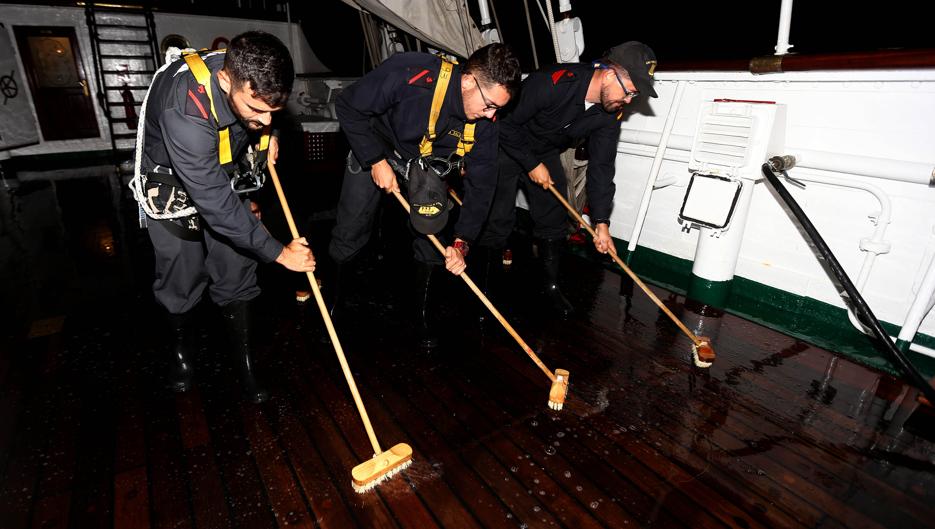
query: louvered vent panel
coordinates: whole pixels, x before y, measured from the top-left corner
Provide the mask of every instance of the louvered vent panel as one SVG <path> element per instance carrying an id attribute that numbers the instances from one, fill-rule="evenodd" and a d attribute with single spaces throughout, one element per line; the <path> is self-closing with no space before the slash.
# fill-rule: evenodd
<path id="1" fill-rule="evenodd" d="M 699 162 L 730 167 L 741 167 L 745 165 L 753 131 L 753 118 L 746 116 L 734 116 L 713 114 L 706 117 L 700 131 L 700 136 L 696 141 L 694 157 Z"/>

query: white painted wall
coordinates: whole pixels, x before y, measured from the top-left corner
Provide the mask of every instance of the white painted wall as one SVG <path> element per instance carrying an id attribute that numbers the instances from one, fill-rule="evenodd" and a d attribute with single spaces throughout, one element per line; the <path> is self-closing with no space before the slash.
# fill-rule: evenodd
<path id="1" fill-rule="evenodd" d="M 97 79 L 84 9 L 75 7 L 59 7 L 7 4 L 0 4 L 0 19 L 6 26 L 11 42 L 15 41 L 12 25 L 35 26 L 73 26 L 77 37 L 79 51 L 89 82 L 93 85 L 92 97 L 101 137 L 92 139 L 53 141 L 44 141 L 40 136 L 41 142 L 37 145 L 4 151 L 0 151 L 0 157 L 22 156 L 42 154 L 100 150 L 106 150 L 111 148 L 108 124 L 95 96 Z M 253 29 L 266 31 L 280 38 L 292 51 L 297 73 L 319 73 L 328 71 L 311 50 L 306 38 L 297 24 L 292 24 L 291 28 L 287 23 L 256 20 L 164 13 L 154 14 L 158 44 L 168 34 L 178 34 L 187 38 L 194 48 L 209 48 L 216 37 L 224 37 L 228 39 L 242 32 Z M 142 100 L 142 91 L 135 93 L 137 100 Z M 23 62 L 18 57 L 21 72 Z M 28 92 L 28 85 L 21 88 Z"/>
<path id="2" fill-rule="evenodd" d="M 685 259 L 693 259 L 699 230 L 683 233 L 677 219 L 689 177 L 685 136 L 693 137 L 701 102 L 717 98 L 775 101 L 787 105 L 785 148 L 790 155 L 801 149 L 909 161 L 925 164 L 919 178 L 930 176 L 935 164 L 935 70 L 863 72 L 799 72 L 756 76 L 745 73 L 658 73 L 656 87 L 660 97 L 636 107 L 623 124 L 622 140 L 618 147 L 615 206 L 611 229 L 613 236 L 629 240 L 655 149 L 636 136 L 661 132 L 677 81 L 688 82 L 676 119 L 672 135 L 683 137 L 668 149 L 658 180 L 675 177 L 678 183 L 655 191 L 638 244 Z M 883 189 L 892 201 L 894 213 L 885 237 L 892 245 L 892 252 L 878 256 L 863 295 L 881 320 L 902 324 L 935 247 L 935 187 L 849 174 L 795 168 L 789 175 L 822 174 L 871 183 Z M 764 181 L 756 186 L 737 271 L 738 276 L 841 307 L 845 306 L 791 218 L 782 209 Z M 880 209 L 877 201 L 867 192 L 812 183 L 804 191 L 787 185 L 855 282 L 865 254 L 858 247 L 860 239 L 871 236 L 875 227 L 867 217 Z M 924 320 L 919 332 L 935 336 L 935 316 L 930 315 Z"/>
<path id="3" fill-rule="evenodd" d="M 77 8 L 0 4 L 0 21 L 4 22 L 12 42 L 16 42 L 12 26 L 71 26 L 75 28 L 79 51 L 89 83 L 95 83 L 95 73 L 90 40 L 83 8 Z M 111 145 L 107 121 L 94 95 L 97 89 L 91 89 L 92 97 L 101 137 L 92 139 L 45 141 L 39 129 L 40 144 L 1 152 L 0 156 L 20 156 L 25 155 L 110 149 Z M 18 49 L 19 71 L 24 71 Z M 28 83 L 21 89 L 29 91 Z"/>

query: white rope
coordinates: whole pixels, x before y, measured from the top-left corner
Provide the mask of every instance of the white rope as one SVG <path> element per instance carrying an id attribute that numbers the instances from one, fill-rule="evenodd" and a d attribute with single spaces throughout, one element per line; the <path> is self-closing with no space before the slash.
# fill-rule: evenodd
<path id="1" fill-rule="evenodd" d="M 149 96 L 158 75 L 168 68 L 172 63 L 181 58 L 182 52 L 194 52 L 194 49 L 181 50 L 171 46 L 166 53 L 166 63 L 155 72 L 151 83 L 143 99 L 141 106 L 137 131 L 135 150 L 134 175 L 128 184 L 134 198 L 138 202 L 139 206 L 148 217 L 157 220 L 180 218 L 197 214 L 195 207 L 191 206 L 182 210 L 170 213 L 158 213 L 151 206 L 144 193 L 147 177 L 142 173 L 141 166 L 144 140 L 145 136 L 145 114 Z"/>

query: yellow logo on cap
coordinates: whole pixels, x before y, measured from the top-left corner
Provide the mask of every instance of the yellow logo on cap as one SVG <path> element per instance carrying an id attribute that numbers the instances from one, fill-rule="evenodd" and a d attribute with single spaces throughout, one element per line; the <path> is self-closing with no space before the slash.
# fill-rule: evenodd
<path id="1" fill-rule="evenodd" d="M 428 216 L 435 216 L 439 214 L 442 210 L 436 205 L 433 204 L 429 205 L 418 206 L 417 212 L 419 215 Z"/>
<path id="2" fill-rule="evenodd" d="M 653 60 L 651 61 L 646 61 L 646 64 L 649 65 L 648 75 L 651 77 L 655 76 L 654 75 L 654 71 L 656 67 L 657 63 L 657 61 Z"/>

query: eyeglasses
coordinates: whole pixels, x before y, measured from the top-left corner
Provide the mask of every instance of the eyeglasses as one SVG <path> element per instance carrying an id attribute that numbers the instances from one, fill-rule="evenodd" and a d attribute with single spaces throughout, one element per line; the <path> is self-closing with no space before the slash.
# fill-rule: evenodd
<path id="1" fill-rule="evenodd" d="M 477 78 L 472 73 L 472 78 L 474 79 L 477 86 L 478 90 L 485 105 L 486 105 L 483 110 L 485 111 L 492 110 L 496 111 L 502 108 L 495 104 L 488 99 L 485 95 Z"/>
<path id="2" fill-rule="evenodd" d="M 631 91 L 627 89 L 622 79 L 616 69 L 611 68 L 615 76 L 623 90 L 625 95 L 624 98 L 636 98 L 639 94 L 638 90 Z"/>
<path id="3" fill-rule="evenodd" d="M 624 99 L 629 98 L 633 98 L 637 97 L 641 93 L 637 90 L 631 91 L 626 88 L 625 84 L 616 69 L 604 64 L 596 63 L 597 66 L 601 69 L 607 69 L 612 70 L 617 80 L 624 92 Z"/>

